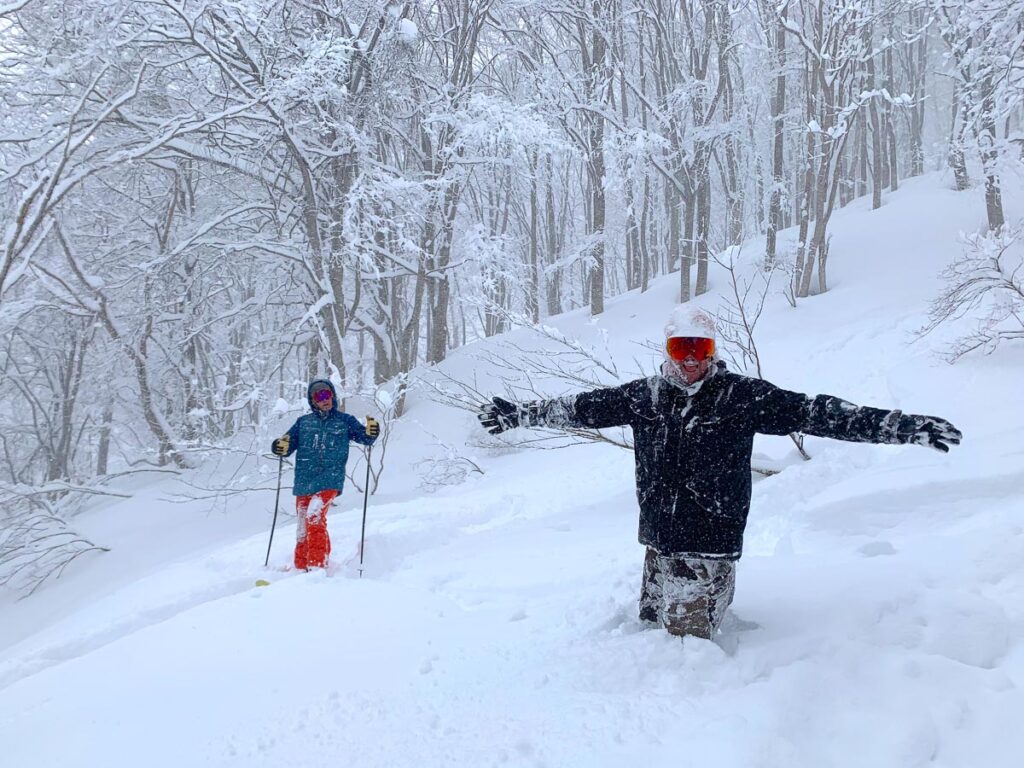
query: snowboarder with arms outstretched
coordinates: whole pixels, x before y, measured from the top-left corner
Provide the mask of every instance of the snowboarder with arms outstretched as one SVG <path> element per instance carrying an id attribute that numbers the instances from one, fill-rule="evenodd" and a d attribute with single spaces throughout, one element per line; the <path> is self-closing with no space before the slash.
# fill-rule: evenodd
<path id="1" fill-rule="evenodd" d="M 740 559 L 751 494 L 750 465 L 754 434 L 784 435 L 795 432 L 856 442 L 923 445 L 945 452 L 961 441 L 962 433 L 945 419 L 859 406 L 830 395 L 807 396 L 729 371 L 716 353 L 715 322 L 702 311 L 677 310 L 666 328 L 665 358 L 659 375 L 565 397 L 519 404 L 497 397 L 480 408 L 480 423 L 493 435 L 518 427 L 583 428 L 633 427 L 637 488 L 640 509 L 639 540 L 646 548 L 639 607 L 641 620 L 658 623 L 672 634 L 713 638 L 734 595 L 736 562 Z"/>
<path id="2" fill-rule="evenodd" d="M 326 568 L 331 548 L 327 527 L 327 513 L 331 504 L 343 489 L 350 441 L 372 446 L 379 434 L 379 423 L 371 417 L 367 417 L 365 427 L 354 417 L 338 409 L 336 391 L 329 380 L 312 380 L 307 389 L 307 399 L 311 412 L 299 418 L 285 435 L 273 441 L 272 452 L 282 458 L 297 452 L 293 493 L 296 497 L 297 531 L 294 564 L 297 569 Z"/>

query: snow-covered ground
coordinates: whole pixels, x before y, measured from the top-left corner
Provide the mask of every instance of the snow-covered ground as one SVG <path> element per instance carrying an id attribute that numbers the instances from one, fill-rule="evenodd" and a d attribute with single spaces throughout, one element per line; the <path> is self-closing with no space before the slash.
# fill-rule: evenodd
<path id="1" fill-rule="evenodd" d="M 113 551 L 84 559 L 29 600 L 0 602 L 0 763 L 6 768 L 160 766 L 681 766 L 1016 766 L 1024 748 L 1024 410 L 1020 404 L 1024 349 L 1008 347 L 949 366 L 936 358 L 950 331 L 911 343 L 961 231 L 976 231 L 984 221 L 980 192 L 952 193 L 939 176 L 910 181 L 876 213 L 858 204 L 834 217 L 829 292 L 791 309 L 779 295 L 771 299 L 757 331 L 767 379 L 787 388 L 948 418 L 964 431 L 964 444 L 947 455 L 923 449 L 807 440 L 814 460 L 802 463 L 784 438 L 764 438 L 756 450 L 785 471 L 756 483 L 734 613 L 717 644 L 642 628 L 635 615 L 643 548 L 637 544 L 632 454 L 610 445 L 582 445 L 556 451 L 490 448 L 470 412 L 441 406 L 417 391 L 390 441 L 380 493 L 370 501 L 364 576 L 358 579 L 356 556 L 362 499 L 348 490 L 330 518 L 336 558 L 331 575 L 287 573 L 294 524 L 287 517 L 277 533 L 270 571 L 262 569 L 274 490 L 180 503 L 177 481 L 139 483 L 131 500 L 94 507 L 75 521 L 81 530 Z M 589 345 L 604 343 L 623 371 L 655 364 L 645 343 L 657 342 L 673 303 L 676 275 L 617 299 L 596 322 L 583 311 L 555 318 L 549 324 Z M 417 486 L 417 461 L 439 452 L 438 439 L 480 466 L 461 483 L 427 494 Z M 273 488 L 275 464 L 239 458 L 196 473 L 195 487 L 237 482 Z M 478 357 L 509 340 L 495 339 L 461 350 L 442 366 L 446 373 L 501 391 Z M 727 285 L 717 272 L 713 292 L 697 302 L 713 310 Z M 258 452 L 295 417 L 293 412 L 254 442 Z M 528 331 L 516 331 L 518 343 L 535 343 Z"/>

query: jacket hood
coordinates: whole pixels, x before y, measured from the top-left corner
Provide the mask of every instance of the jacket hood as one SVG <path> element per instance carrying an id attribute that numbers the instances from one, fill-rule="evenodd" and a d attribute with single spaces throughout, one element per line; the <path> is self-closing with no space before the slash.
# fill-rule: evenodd
<path id="1" fill-rule="evenodd" d="M 310 408 L 313 413 L 321 413 L 315 406 L 312 399 L 312 394 L 313 388 L 319 385 L 326 385 L 332 393 L 333 399 L 332 406 L 332 410 L 338 411 L 338 398 L 336 390 L 332 382 L 327 379 L 315 379 L 308 384 L 307 391 L 307 402 Z"/>

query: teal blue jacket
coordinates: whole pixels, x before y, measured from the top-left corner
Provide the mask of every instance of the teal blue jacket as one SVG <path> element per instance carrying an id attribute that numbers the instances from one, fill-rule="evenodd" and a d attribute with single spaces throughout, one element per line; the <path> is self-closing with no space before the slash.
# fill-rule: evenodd
<path id="1" fill-rule="evenodd" d="M 301 416 L 288 431 L 289 443 L 288 455 L 297 452 L 293 489 L 294 496 L 306 496 L 330 489 L 341 492 L 346 478 L 345 469 L 349 452 L 349 442 L 353 441 L 370 446 L 376 441 L 367 434 L 365 428 L 357 419 L 337 409 L 337 396 L 332 384 L 326 380 L 317 380 L 310 383 L 306 394 L 312 413 Z M 335 394 L 333 410 L 324 413 L 314 407 L 311 397 L 312 388 L 318 384 L 327 384 Z"/>

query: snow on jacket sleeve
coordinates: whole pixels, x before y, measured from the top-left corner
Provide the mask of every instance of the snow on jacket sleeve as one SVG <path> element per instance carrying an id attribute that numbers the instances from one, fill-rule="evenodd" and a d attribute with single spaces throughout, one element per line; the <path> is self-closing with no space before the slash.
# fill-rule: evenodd
<path id="1" fill-rule="evenodd" d="M 634 397 L 631 393 L 635 381 L 624 385 L 591 390 L 580 394 L 526 404 L 520 416 L 520 426 L 541 426 L 555 428 L 589 428 L 598 429 L 625 425 L 629 424 L 635 409 Z"/>
<path id="2" fill-rule="evenodd" d="M 364 445 L 371 445 L 375 442 L 376 438 L 370 437 L 367 433 L 364 425 L 356 418 L 346 413 L 344 415 L 348 424 L 350 439 Z"/>
<path id="3" fill-rule="evenodd" d="M 876 443 L 898 443 L 896 432 L 901 412 L 860 406 L 831 395 L 818 395 L 812 398 L 803 394 L 784 390 L 764 381 L 757 381 L 751 402 L 757 433 L 782 435 L 794 432 L 848 441 Z"/>

